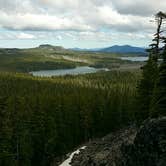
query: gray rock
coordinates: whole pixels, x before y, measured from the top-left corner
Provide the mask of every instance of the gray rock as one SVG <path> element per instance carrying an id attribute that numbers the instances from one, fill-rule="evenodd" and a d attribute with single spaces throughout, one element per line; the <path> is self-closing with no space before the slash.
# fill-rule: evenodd
<path id="1" fill-rule="evenodd" d="M 131 146 L 130 151 L 129 148 L 123 148 L 122 155 L 123 153 L 123 159 L 121 159 L 125 162 L 121 165 L 126 166 L 166 166 L 166 117 L 162 117 L 164 118 L 154 119 L 153 119 L 145 121 L 138 131 L 135 139 L 133 144 Z"/>
<path id="2" fill-rule="evenodd" d="M 166 166 L 166 117 L 161 118 L 146 120 L 139 129 L 135 127 L 131 127 L 126 129 L 121 130 L 117 132 L 110 134 L 103 138 L 95 141 L 93 141 L 87 144 L 87 148 L 78 155 L 74 155 L 72 162 L 72 166 Z"/>

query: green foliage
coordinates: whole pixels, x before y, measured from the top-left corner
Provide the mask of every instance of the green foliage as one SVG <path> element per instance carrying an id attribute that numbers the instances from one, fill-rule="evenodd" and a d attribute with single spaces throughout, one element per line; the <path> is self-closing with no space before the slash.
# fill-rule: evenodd
<path id="1" fill-rule="evenodd" d="M 99 73 L 76 76 L 69 76 L 50 78 L 33 77 L 29 75 L 2 73 L 0 75 L 0 138 L 0 165 L 7 166 L 16 166 L 20 165 L 29 166 L 37 165 L 41 166 L 50 165 L 54 158 L 66 153 L 81 143 L 89 140 L 90 139 L 102 136 L 109 132 L 131 123 L 134 119 L 134 115 L 133 111 L 134 107 L 133 103 L 136 93 L 136 84 L 139 77 L 139 73 L 125 72 L 103 72 Z"/>
<path id="2" fill-rule="evenodd" d="M 151 111 L 150 109 L 151 116 L 161 116 L 166 115 L 166 49 L 165 47 L 162 55 L 163 56 L 163 60 L 160 66 L 159 67 L 159 73 L 158 78 L 156 82 L 154 90 L 153 97 L 151 104 Z"/>
<path id="3" fill-rule="evenodd" d="M 142 78 L 139 83 L 138 88 L 137 101 L 136 103 L 138 106 L 136 110 L 136 119 L 138 122 L 144 120 L 149 117 L 149 112 L 151 104 L 152 96 L 153 96 L 153 92 L 155 84 L 158 74 L 158 67 L 156 61 L 150 56 L 148 61 L 147 61 L 146 65 L 143 66 L 143 69 Z"/>

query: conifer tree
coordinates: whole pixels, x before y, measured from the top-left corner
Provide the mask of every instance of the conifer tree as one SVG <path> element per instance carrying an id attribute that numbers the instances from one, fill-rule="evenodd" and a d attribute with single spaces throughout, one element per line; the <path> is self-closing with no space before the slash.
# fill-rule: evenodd
<path id="1" fill-rule="evenodd" d="M 160 56 L 160 40 L 162 31 L 161 30 L 162 25 L 163 21 L 163 14 L 162 12 L 158 12 L 155 16 L 155 20 L 157 24 L 157 31 L 154 35 L 153 43 L 149 45 L 150 47 L 147 51 L 149 54 L 149 58 L 146 64 L 142 67 L 143 71 L 142 73 L 143 75 L 138 87 L 138 97 L 137 95 L 138 103 L 138 109 L 136 112 L 136 119 L 139 121 L 141 121 L 147 118 L 148 118 L 149 114 L 150 107 L 152 98 L 152 96 L 157 78 L 158 78 L 158 60 Z"/>
<path id="2" fill-rule="evenodd" d="M 162 32 L 162 37 L 161 35 L 160 39 L 164 45 L 161 50 L 161 55 L 162 61 L 160 66 L 159 67 L 159 72 L 155 87 L 153 95 L 153 98 L 151 104 L 151 108 L 150 110 L 151 116 L 155 116 L 166 115 L 166 37 Z M 162 13 L 161 16 L 164 22 L 166 19 L 166 14 Z M 161 31 L 164 32 L 164 31 L 165 30 Z"/>

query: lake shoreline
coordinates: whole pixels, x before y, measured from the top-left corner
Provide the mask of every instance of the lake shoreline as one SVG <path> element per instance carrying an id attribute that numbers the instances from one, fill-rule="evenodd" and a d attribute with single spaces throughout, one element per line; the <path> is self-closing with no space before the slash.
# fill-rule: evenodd
<path id="1" fill-rule="evenodd" d="M 78 67 L 70 69 L 61 69 L 51 70 L 47 70 L 33 71 L 28 73 L 34 76 L 47 77 L 58 76 L 73 75 L 86 74 L 95 73 L 99 71 L 109 71 L 109 69 L 107 68 L 97 68 L 86 66 L 82 66 Z"/>

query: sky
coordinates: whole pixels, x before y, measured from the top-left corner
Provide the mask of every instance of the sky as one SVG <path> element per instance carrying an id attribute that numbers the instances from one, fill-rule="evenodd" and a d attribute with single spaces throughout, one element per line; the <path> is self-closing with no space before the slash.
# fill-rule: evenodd
<path id="1" fill-rule="evenodd" d="M 154 15 L 159 11 L 165 12 L 166 6 L 166 0 L 0 0 L 0 48 L 4 47 L 7 48 L 26 48 L 35 47 L 41 44 L 50 44 L 60 46 L 67 48 L 100 48 L 115 45 L 123 45 L 127 44 L 142 47 L 147 47 L 151 40 L 156 30 L 156 24 L 150 20 L 154 20 Z"/>

